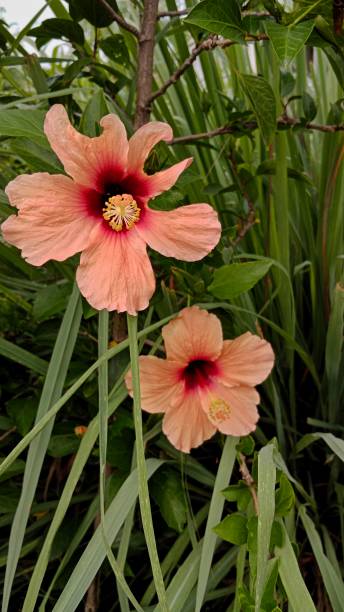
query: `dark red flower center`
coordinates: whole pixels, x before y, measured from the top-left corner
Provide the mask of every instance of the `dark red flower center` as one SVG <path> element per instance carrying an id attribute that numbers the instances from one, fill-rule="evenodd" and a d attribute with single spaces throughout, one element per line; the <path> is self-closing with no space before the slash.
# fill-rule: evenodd
<path id="1" fill-rule="evenodd" d="M 196 359 L 191 361 L 182 371 L 181 376 L 185 382 L 185 386 L 187 390 L 191 390 L 197 387 L 205 387 L 210 385 L 214 376 L 216 376 L 218 372 L 218 366 L 213 362 L 207 359 Z"/>

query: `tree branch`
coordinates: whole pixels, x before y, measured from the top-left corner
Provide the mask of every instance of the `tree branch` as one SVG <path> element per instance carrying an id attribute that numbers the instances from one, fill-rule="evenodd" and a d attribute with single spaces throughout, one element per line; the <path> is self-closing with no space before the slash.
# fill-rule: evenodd
<path id="1" fill-rule="evenodd" d="M 158 19 L 165 17 L 178 17 L 186 15 L 189 13 L 189 9 L 183 9 L 185 10 L 175 11 L 165 11 L 158 13 L 157 18 L 158 16 Z"/>
<path id="2" fill-rule="evenodd" d="M 145 0 L 144 9 L 139 37 L 138 61 L 137 80 L 137 96 L 135 118 L 135 129 L 141 126 L 149 120 L 150 110 L 150 100 L 152 92 L 153 76 L 153 61 L 155 38 L 155 30 L 157 18 L 158 4 L 159 0 Z"/>
<path id="3" fill-rule="evenodd" d="M 134 36 L 138 38 L 139 36 L 139 32 L 137 28 L 129 23 L 125 20 L 110 6 L 106 0 L 98 0 L 98 3 L 103 6 L 106 11 L 107 11 L 109 15 L 113 17 L 114 21 L 116 21 L 119 26 L 133 34 Z"/>
<path id="4" fill-rule="evenodd" d="M 240 126 L 223 126 L 207 132 L 187 135 L 188 136 L 176 137 L 167 143 L 174 145 L 193 142 L 199 140 L 208 139 L 217 136 L 227 134 L 236 134 L 244 131 L 245 130 L 249 131 L 257 128 L 257 122 L 253 121 L 243 122 Z M 286 117 L 280 117 L 277 121 L 277 128 L 290 127 L 296 127 L 328 133 L 334 133 L 340 131 L 344 131 L 344 124 L 333 124 L 323 125 L 309 122 L 305 123 L 297 119 Z"/>
<path id="5" fill-rule="evenodd" d="M 203 41 L 193 49 L 190 55 L 162 86 L 152 94 L 149 100 L 149 104 L 150 104 L 166 92 L 165 91 L 181 77 L 184 73 L 195 61 L 200 54 L 204 51 L 210 51 L 217 47 L 226 48 L 239 43 L 236 41 L 220 38 L 216 34 Z M 268 38 L 266 34 L 260 34 L 256 36 L 249 34 L 246 38 L 246 42 L 265 40 Z"/>

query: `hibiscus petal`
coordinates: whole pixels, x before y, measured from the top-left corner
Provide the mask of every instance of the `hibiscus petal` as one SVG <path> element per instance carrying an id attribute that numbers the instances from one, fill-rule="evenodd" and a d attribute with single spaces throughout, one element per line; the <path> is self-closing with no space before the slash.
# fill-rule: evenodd
<path id="1" fill-rule="evenodd" d="M 185 364 L 197 359 L 214 360 L 218 357 L 222 349 L 223 338 L 220 320 L 214 315 L 195 306 L 183 309 L 176 318 L 169 322 L 162 330 L 162 335 L 164 340 L 167 358 Z"/>
<path id="2" fill-rule="evenodd" d="M 201 407 L 201 402 L 198 393 L 189 393 L 184 395 L 182 402 L 177 406 L 171 407 L 164 416 L 162 430 L 174 447 L 183 452 L 189 453 L 191 449 L 199 446 L 205 441 L 212 437 L 216 431 L 216 427 L 212 424 L 204 413 Z"/>
<path id="3" fill-rule="evenodd" d="M 98 137 L 91 138 L 81 134 L 71 125 L 66 111 L 62 105 L 56 104 L 47 113 L 44 125 L 44 130 L 52 148 L 61 161 L 67 173 L 78 183 L 86 186 L 95 188 L 99 187 L 99 180 L 102 175 L 114 174 L 114 182 L 123 176 L 127 164 L 128 144 L 125 127 L 119 118 L 113 114 L 103 117 L 100 122 L 104 132 Z"/>
<path id="4" fill-rule="evenodd" d="M 188 158 L 164 170 L 151 175 L 147 175 L 145 181 L 145 193 L 147 197 L 152 198 L 171 188 L 176 182 L 181 174 L 192 162 L 194 158 Z"/>
<path id="5" fill-rule="evenodd" d="M 166 412 L 170 406 L 181 400 L 183 389 L 183 384 L 180 379 L 179 374 L 181 368 L 181 364 L 158 358 L 154 356 L 142 356 L 139 358 L 140 374 L 141 399 L 142 409 L 151 413 L 157 413 Z M 132 396 L 132 374 L 130 369 L 125 378 L 125 382 L 131 396 Z"/>
<path id="6" fill-rule="evenodd" d="M 76 279 L 81 292 L 92 306 L 99 310 L 105 309 L 121 312 L 126 311 L 130 314 L 134 314 L 138 311 L 146 308 L 155 289 L 155 277 L 146 250 L 146 245 L 135 232 L 131 230 L 117 233 L 102 226 L 99 230 L 96 238 L 90 247 L 83 251 L 77 271 Z"/>
<path id="7" fill-rule="evenodd" d="M 203 393 L 201 397 L 202 401 L 202 408 L 209 419 L 222 433 L 235 436 L 245 436 L 255 430 L 259 416 L 257 405 L 260 400 L 259 395 L 253 387 L 247 387 L 241 386 L 229 388 L 221 384 L 215 384 L 207 394 Z"/>
<path id="8" fill-rule="evenodd" d="M 138 129 L 129 140 L 128 167 L 128 172 L 130 173 L 143 172 L 144 163 L 150 152 L 153 147 L 162 140 L 168 141 L 172 139 L 173 135 L 172 129 L 168 124 L 160 122 L 149 122 Z"/>
<path id="9" fill-rule="evenodd" d="M 38 173 L 31 175 L 20 175 L 6 186 L 6 192 L 12 205 L 19 209 L 19 216 L 12 215 L 3 223 L 1 227 L 5 240 L 22 250 L 22 256 L 33 265 L 39 266 L 51 259 L 62 261 L 82 250 L 90 244 L 93 235 L 97 227 L 97 220 L 87 215 L 80 188 L 68 177 L 61 175 L 50 175 L 46 173 Z"/>
<path id="10" fill-rule="evenodd" d="M 228 340 L 223 343 L 223 349 L 221 354 L 217 361 L 221 374 L 221 383 L 231 386 L 240 385 L 254 386 L 264 381 L 271 372 L 274 362 L 274 354 L 270 343 L 249 332 L 246 332 L 234 340 Z"/>
<path id="11" fill-rule="evenodd" d="M 136 229 L 148 244 L 152 248 L 165 256 L 187 261 L 197 261 L 206 256 L 216 245 L 220 239 L 221 229 L 217 214 L 209 204 L 192 204 L 170 211 L 155 211 L 147 208 L 142 222 L 137 225 Z"/>

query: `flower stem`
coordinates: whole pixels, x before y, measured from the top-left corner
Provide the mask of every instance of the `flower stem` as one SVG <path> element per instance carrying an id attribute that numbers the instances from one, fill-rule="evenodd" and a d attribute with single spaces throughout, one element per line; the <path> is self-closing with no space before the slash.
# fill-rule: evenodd
<path id="1" fill-rule="evenodd" d="M 100 509 L 100 527 L 104 545 L 108 560 L 116 577 L 117 581 L 130 601 L 138 612 L 142 612 L 142 608 L 131 591 L 126 581 L 122 571 L 113 553 L 106 534 L 105 497 L 105 486 L 107 446 L 108 397 L 108 361 L 102 361 L 99 366 L 98 370 L 99 410 L 99 462 L 100 472 L 99 487 Z M 104 310 L 99 312 L 98 335 L 98 357 L 101 358 L 106 352 L 108 348 L 108 335 L 109 315 L 108 311 Z"/>
<path id="2" fill-rule="evenodd" d="M 136 441 L 136 450 L 138 477 L 138 487 L 139 501 L 144 532 L 151 564 L 156 591 L 159 599 L 161 612 L 167 612 L 169 611 L 161 568 L 158 555 L 151 512 L 144 448 L 141 407 L 140 386 L 137 335 L 137 316 L 128 315 L 127 316 L 131 366 L 133 390 L 134 408 L 133 412 Z"/>

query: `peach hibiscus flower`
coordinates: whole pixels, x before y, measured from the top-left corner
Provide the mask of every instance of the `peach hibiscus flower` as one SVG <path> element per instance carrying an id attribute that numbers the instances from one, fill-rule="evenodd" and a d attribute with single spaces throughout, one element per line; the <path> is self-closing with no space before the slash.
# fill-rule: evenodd
<path id="1" fill-rule="evenodd" d="M 61 161 L 68 176 L 43 173 L 19 176 L 8 184 L 6 190 L 10 203 L 18 209 L 18 215 L 12 215 L 2 225 L 2 231 L 5 239 L 22 250 L 23 257 L 31 264 L 39 266 L 51 259 L 62 261 L 78 252 L 82 252 L 76 278 L 81 292 L 95 309 L 126 311 L 132 314 L 146 308 L 155 289 L 155 278 L 146 250 L 147 245 L 164 255 L 187 261 L 196 261 L 208 254 L 216 245 L 220 237 L 220 225 L 215 211 L 207 204 L 193 204 L 168 212 L 155 211 L 148 207 L 149 200 L 172 187 L 182 172 L 190 165 L 192 158 L 182 161 L 163 171 L 148 176 L 143 170 L 144 163 L 152 147 L 161 140 L 170 140 L 173 136 L 171 126 L 160 122 L 151 122 L 140 128 L 128 141 L 124 125 L 116 115 L 110 114 L 101 119 L 102 135 L 90 139 L 72 128 L 63 105 L 54 105 L 46 115 L 44 130 L 52 148 Z"/>
<path id="2" fill-rule="evenodd" d="M 141 401 L 143 410 L 152 413 L 164 412 L 163 431 L 172 444 L 181 451 L 188 452 L 210 438 L 217 430 L 235 436 L 245 436 L 254 430 L 259 417 L 257 408 L 260 398 L 254 386 L 265 380 L 273 367 L 274 355 L 271 344 L 248 331 L 234 340 L 223 340 L 221 322 L 215 315 L 194 306 L 182 310 L 176 318 L 163 327 L 162 331 L 166 352 L 166 359 L 161 359 L 154 356 L 143 356 L 139 358 L 140 366 Z M 132 379 L 130 371 L 126 377 L 126 384 L 132 396 Z"/>

